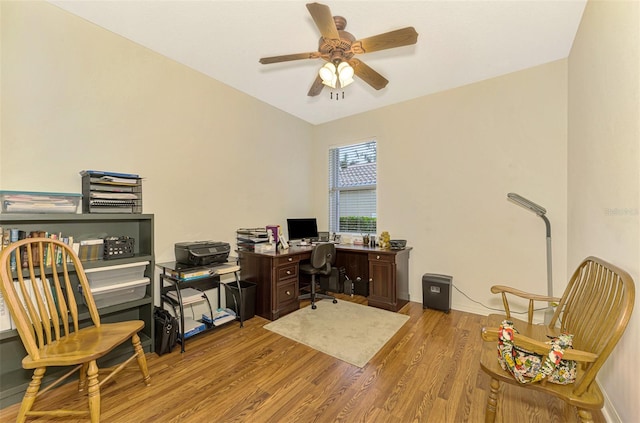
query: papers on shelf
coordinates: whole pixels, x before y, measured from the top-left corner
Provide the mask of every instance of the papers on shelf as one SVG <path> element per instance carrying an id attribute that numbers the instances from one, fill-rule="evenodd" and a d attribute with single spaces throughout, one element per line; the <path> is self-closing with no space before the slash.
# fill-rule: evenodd
<path id="1" fill-rule="evenodd" d="M 184 319 L 184 340 L 192 336 L 205 330 L 207 326 L 203 323 L 186 317 Z M 182 334 L 178 333 L 178 337 Z"/>
<path id="2" fill-rule="evenodd" d="M 101 171 L 89 170 L 84 170 L 79 173 L 83 176 L 89 175 L 91 183 L 105 184 L 129 186 L 137 186 L 140 176 L 136 174 L 121 173 Z"/>
<path id="3" fill-rule="evenodd" d="M 186 305 L 199 302 L 203 300 L 203 292 L 193 288 L 185 288 L 180 290 L 180 294 L 182 299 L 182 304 Z M 177 302 L 179 301 L 176 291 L 170 291 L 166 293 L 169 297 Z"/>
<path id="4" fill-rule="evenodd" d="M 2 203 L 2 210 L 6 212 L 45 213 L 76 213 L 81 196 L 77 194 L 49 193 L 26 192 L 14 191 L 0 191 L 0 199 Z"/>
<path id="5" fill-rule="evenodd" d="M 101 192 L 114 192 L 123 193 L 127 192 L 129 193 L 133 192 L 134 188 L 133 186 L 110 185 L 96 184 L 90 184 L 90 192 L 100 191 Z"/>
<path id="6" fill-rule="evenodd" d="M 216 275 L 222 275 L 240 271 L 240 266 L 234 263 L 227 263 L 214 267 L 216 268 L 212 268 L 213 273 L 211 274 Z"/>
<path id="7" fill-rule="evenodd" d="M 104 199 L 137 199 L 138 195 L 134 193 L 111 192 L 97 191 L 99 192 L 91 192 L 90 195 L 91 198 Z"/>
<path id="8" fill-rule="evenodd" d="M 212 319 L 206 314 L 202 314 L 202 320 L 207 323 L 215 326 L 219 326 L 223 324 L 236 319 L 236 313 L 232 310 L 227 308 L 225 309 L 218 309 L 214 314 Z"/>

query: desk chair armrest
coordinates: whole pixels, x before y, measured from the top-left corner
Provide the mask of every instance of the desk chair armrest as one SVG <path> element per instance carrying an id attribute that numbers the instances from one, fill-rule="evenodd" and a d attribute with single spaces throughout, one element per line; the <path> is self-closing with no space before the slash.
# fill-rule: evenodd
<path id="1" fill-rule="evenodd" d="M 491 287 L 491 292 L 495 294 L 501 293 L 507 319 L 511 318 L 509 305 L 507 295 L 505 294 L 509 294 L 529 300 L 528 311 L 528 323 L 532 324 L 533 319 L 534 305 L 534 301 L 540 301 L 557 304 L 560 300 L 560 298 L 533 294 L 510 287 L 501 285 L 495 285 Z"/>
<path id="2" fill-rule="evenodd" d="M 539 341 L 523 335 L 514 333 L 513 341 L 515 346 L 543 355 L 548 355 L 550 348 L 549 342 Z M 588 363 L 595 362 L 599 355 L 588 352 L 574 349 L 568 349 L 564 351 L 563 359 Z M 484 341 L 497 343 L 498 339 L 498 328 L 482 328 L 481 336 Z"/>

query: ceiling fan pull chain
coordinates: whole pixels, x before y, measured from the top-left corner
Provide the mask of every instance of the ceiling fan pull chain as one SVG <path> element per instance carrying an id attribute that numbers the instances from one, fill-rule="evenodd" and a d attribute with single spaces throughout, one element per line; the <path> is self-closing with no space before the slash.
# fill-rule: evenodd
<path id="1" fill-rule="evenodd" d="M 338 93 L 336 93 L 335 99 L 337 102 L 340 98 L 340 94 Z M 332 90 L 330 93 L 330 99 L 334 100 L 334 95 L 333 97 L 334 92 Z M 342 91 L 341 94 L 342 99 L 346 98 L 345 97 L 344 91 Z"/>

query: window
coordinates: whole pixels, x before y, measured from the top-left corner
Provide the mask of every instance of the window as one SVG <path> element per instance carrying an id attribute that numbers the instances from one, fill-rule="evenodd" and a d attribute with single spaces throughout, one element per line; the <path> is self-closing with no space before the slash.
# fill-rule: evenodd
<path id="1" fill-rule="evenodd" d="M 377 171 L 377 155 L 376 140 L 363 143 L 330 149 L 329 158 L 329 231 L 336 233 L 376 233 L 377 204 L 376 197 Z"/>

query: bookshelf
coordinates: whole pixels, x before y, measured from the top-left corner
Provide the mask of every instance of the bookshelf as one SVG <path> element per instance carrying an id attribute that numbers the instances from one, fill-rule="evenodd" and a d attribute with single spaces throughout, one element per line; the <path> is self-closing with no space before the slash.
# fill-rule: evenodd
<path id="1" fill-rule="evenodd" d="M 150 279 L 142 298 L 122 303 L 110 305 L 99 309 L 100 316 L 103 323 L 131 320 L 143 320 L 146 326 L 140 334 L 143 348 L 147 352 L 153 351 L 154 345 L 153 310 L 154 282 L 154 216 L 150 214 L 0 214 L 0 228 L 16 228 L 27 232 L 36 231 L 44 231 L 72 236 L 76 239 L 89 236 L 127 236 L 135 239 L 133 257 L 105 260 L 86 261 L 82 263 L 86 269 L 91 269 L 145 262 L 144 276 Z M 0 409 L 21 401 L 33 372 L 22 369 L 21 362 L 26 353 L 16 330 L 9 329 L 0 332 L 0 355 L 2 362 L 0 369 Z M 122 347 L 111 352 L 99 365 L 107 366 L 117 363 L 134 351 L 129 343 L 125 343 Z M 90 318 L 88 312 L 78 296 L 81 322 L 90 323 Z M 43 382 L 55 379 L 55 372 L 48 371 Z"/>

